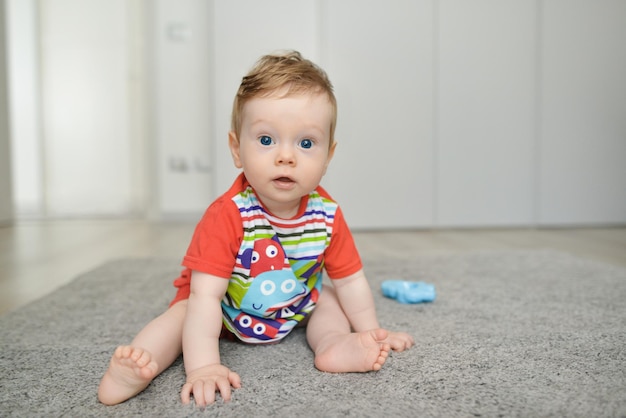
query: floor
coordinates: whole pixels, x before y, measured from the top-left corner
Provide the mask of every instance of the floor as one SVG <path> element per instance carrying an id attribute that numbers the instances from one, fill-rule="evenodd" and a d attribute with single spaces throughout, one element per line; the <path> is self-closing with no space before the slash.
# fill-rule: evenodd
<path id="1" fill-rule="evenodd" d="M 11 226 L 0 227 L 0 315 L 39 298 L 70 281 L 78 275 L 91 269 L 106 261 L 120 258 L 153 256 L 158 257 L 182 257 L 193 231 L 194 223 L 174 222 L 157 223 L 141 220 L 80 220 L 58 221 L 23 221 Z M 386 257 L 401 258 L 416 254 L 430 254 L 484 250 L 531 249 L 554 249 L 582 257 L 626 267 L 626 227 L 607 228 L 497 229 L 431 230 L 355 232 L 355 240 L 363 258 Z"/>

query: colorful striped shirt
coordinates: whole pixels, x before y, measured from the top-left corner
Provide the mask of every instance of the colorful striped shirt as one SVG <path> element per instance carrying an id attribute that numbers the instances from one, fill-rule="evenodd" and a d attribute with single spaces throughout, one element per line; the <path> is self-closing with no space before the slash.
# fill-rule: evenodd
<path id="1" fill-rule="evenodd" d="M 321 186 L 303 198 L 298 215 L 291 219 L 278 218 L 266 211 L 242 173 L 228 192 L 211 205 L 198 225 L 183 264 L 190 270 L 196 270 L 229 279 L 229 287 L 222 302 L 223 326 L 242 341 L 254 343 L 273 342 L 281 339 L 312 312 L 322 289 L 322 273 L 325 269 L 331 279 L 339 279 L 357 272 L 362 266 L 352 237 L 338 205 Z M 174 283 L 180 289 L 175 301 L 185 298 L 189 281 L 184 274 Z"/>

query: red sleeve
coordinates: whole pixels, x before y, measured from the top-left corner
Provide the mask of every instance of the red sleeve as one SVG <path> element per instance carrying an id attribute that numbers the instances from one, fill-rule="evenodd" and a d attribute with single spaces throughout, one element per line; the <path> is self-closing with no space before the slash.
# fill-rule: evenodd
<path id="1" fill-rule="evenodd" d="M 209 207 L 196 227 L 193 236 L 182 264 L 190 269 L 225 278 L 230 278 L 232 273 L 243 236 L 243 228 L 240 213 L 233 201 L 227 195 L 217 200 Z"/>
<path id="2" fill-rule="evenodd" d="M 351 275 L 362 269 L 362 263 L 352 235 L 341 210 L 338 206 L 333 224 L 333 230 L 330 243 L 324 255 L 326 271 L 330 279 L 340 279 Z"/>

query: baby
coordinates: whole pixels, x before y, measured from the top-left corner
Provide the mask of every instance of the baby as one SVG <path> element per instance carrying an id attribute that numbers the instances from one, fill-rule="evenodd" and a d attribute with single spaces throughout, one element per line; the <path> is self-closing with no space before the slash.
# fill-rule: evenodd
<path id="1" fill-rule="evenodd" d="M 147 324 L 129 345 L 117 348 L 101 381 L 98 393 L 99 401 L 108 405 L 120 403 L 138 394 L 183 352 L 186 381 L 181 390 L 181 401 L 188 404 L 192 396 L 198 407 L 213 403 L 218 391 L 225 402 L 230 400 L 232 388 L 241 388 L 241 377 L 220 361 L 219 338 L 226 338 L 254 344 L 278 342 L 297 326 L 306 326 L 306 337 L 314 356 L 315 368 L 328 372 L 367 372 L 381 369 L 391 350 L 402 351 L 415 344 L 411 335 L 380 328 L 371 291 L 350 231 L 339 206 L 319 184 L 335 152 L 334 136 L 337 108 L 332 86 L 325 72 L 296 51 L 283 54 L 263 56 L 243 79 L 234 101 L 229 146 L 235 166 L 242 170 L 229 190 L 210 205 L 196 228 L 183 262 L 184 270 L 175 282 L 177 293 L 168 310 Z M 333 286 L 322 285 L 322 274 L 325 270 Z"/>

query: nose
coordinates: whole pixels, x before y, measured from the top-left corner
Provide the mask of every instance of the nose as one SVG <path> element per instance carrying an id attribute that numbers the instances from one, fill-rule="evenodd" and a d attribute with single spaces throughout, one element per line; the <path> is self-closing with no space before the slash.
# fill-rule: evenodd
<path id="1" fill-rule="evenodd" d="M 276 165 L 281 165 L 296 166 L 296 161 L 294 152 L 293 147 L 288 145 L 284 145 L 279 148 L 276 160 Z"/>

